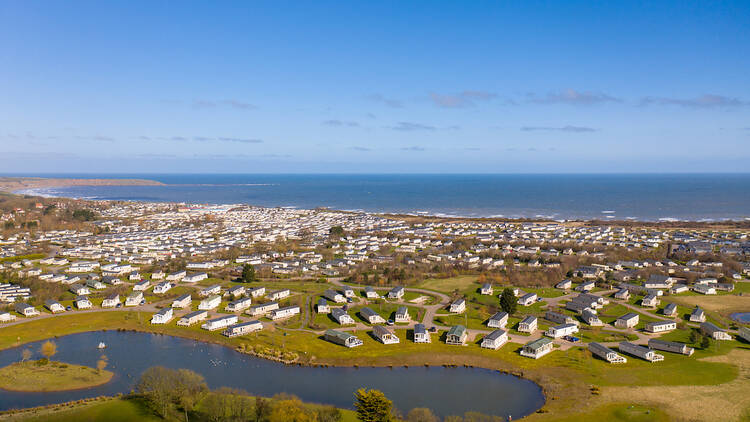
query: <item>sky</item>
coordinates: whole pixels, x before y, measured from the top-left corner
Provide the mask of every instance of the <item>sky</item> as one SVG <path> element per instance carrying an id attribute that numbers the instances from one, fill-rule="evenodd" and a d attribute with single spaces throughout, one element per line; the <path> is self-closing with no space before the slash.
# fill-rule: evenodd
<path id="1" fill-rule="evenodd" d="M 49 1 L 7 0 L 0 2 L 0 173 L 541 173 L 744 172 L 750 171 L 750 2 L 716 1 L 603 2 L 551 1 L 495 2 L 471 1 L 234 1 Z"/>

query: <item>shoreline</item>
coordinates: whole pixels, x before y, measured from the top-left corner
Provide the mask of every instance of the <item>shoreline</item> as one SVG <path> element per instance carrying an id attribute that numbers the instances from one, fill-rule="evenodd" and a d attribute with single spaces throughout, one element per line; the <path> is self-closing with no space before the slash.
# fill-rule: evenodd
<path id="1" fill-rule="evenodd" d="M 153 180 L 128 178 L 124 179 L 108 178 L 56 178 L 34 177 L 0 177 L 0 192 L 18 194 L 22 191 L 32 191 L 38 189 L 61 188 L 79 186 L 162 186 L 166 184 Z"/>
<path id="2" fill-rule="evenodd" d="M 308 208 L 297 206 L 268 206 L 243 203 L 182 202 L 130 199 L 112 199 L 92 197 L 63 196 L 56 192 L 41 192 L 46 189 L 65 188 L 85 186 L 174 186 L 169 184 L 146 179 L 58 179 L 28 178 L 49 181 L 61 181 L 47 186 L 28 186 L 12 188 L 3 185 L 3 179 L 13 179 L 0 177 L 0 192 L 16 195 L 36 196 L 48 199 L 60 198 L 73 200 L 122 202 L 138 204 L 143 203 L 224 207 L 229 206 L 245 206 L 270 209 L 281 208 L 300 210 L 318 210 L 356 214 L 361 213 L 388 218 L 395 218 L 410 221 L 466 221 L 527 223 L 589 224 L 604 225 L 660 227 L 671 228 L 715 228 L 730 225 L 736 228 L 750 228 L 750 216 L 717 218 L 701 217 L 690 219 L 667 217 L 652 219 L 644 219 L 636 217 L 619 218 L 612 215 L 610 211 L 603 211 L 601 217 L 580 217 L 556 218 L 552 215 L 520 216 L 506 216 L 501 214 L 483 215 L 465 215 L 453 214 L 437 211 L 418 211 L 406 212 L 382 210 L 375 211 L 340 209 L 323 206 Z"/>

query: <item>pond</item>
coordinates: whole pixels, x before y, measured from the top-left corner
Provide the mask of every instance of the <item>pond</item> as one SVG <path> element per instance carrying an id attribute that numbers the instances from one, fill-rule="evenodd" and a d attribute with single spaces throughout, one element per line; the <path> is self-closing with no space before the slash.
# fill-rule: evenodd
<path id="1" fill-rule="evenodd" d="M 734 320 L 743 323 L 750 323 L 750 312 L 739 312 L 737 313 L 733 313 L 729 316 Z"/>
<path id="2" fill-rule="evenodd" d="M 211 388 L 226 386 L 244 390 L 251 394 L 269 397 L 282 392 L 296 395 L 304 401 L 334 405 L 343 408 L 352 408 L 354 391 L 361 387 L 380 389 L 394 402 L 395 406 L 405 412 L 415 407 L 426 407 L 443 416 L 461 414 L 469 410 L 517 419 L 538 410 L 545 402 L 541 388 L 531 381 L 495 371 L 477 368 L 412 367 L 408 368 L 355 368 L 335 367 L 323 368 L 285 365 L 246 355 L 224 346 L 175 337 L 145 333 L 109 331 L 100 331 L 70 335 L 54 339 L 58 346 L 58 353 L 53 360 L 95 367 L 102 354 L 106 355 L 109 363 L 107 369 L 115 373 L 112 381 L 104 385 L 82 390 L 41 393 L 0 392 L 0 410 L 30 407 L 63 402 L 89 397 L 130 392 L 142 372 L 149 367 L 159 365 L 172 368 L 188 368 L 202 374 Z M 20 360 L 22 350 L 28 348 L 34 352 L 33 360 L 39 358 L 40 341 L 16 348 L 0 351 L 0 367 Z M 100 341 L 106 343 L 107 348 L 102 350 L 96 348 Z"/>

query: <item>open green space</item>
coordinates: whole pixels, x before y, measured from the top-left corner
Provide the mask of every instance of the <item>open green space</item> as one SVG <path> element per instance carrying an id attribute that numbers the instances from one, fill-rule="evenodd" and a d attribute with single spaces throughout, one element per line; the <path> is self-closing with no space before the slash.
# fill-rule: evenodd
<path id="1" fill-rule="evenodd" d="M 0 388 L 5 390 L 29 392 L 46 392 L 71 390 L 91 387 L 108 383 L 113 376 L 113 372 L 73 364 L 51 361 L 43 359 L 38 361 L 26 361 L 13 363 L 0 369 Z"/>

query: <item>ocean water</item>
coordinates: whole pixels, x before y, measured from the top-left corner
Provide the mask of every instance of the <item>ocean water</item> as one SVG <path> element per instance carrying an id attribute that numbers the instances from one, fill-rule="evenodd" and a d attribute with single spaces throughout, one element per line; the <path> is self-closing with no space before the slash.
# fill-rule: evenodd
<path id="1" fill-rule="evenodd" d="M 327 207 L 334 209 L 435 215 L 446 216 L 575 219 L 632 219 L 646 221 L 671 220 L 709 221 L 750 219 L 750 174 L 656 174 L 506 175 L 456 175 L 416 174 L 394 175 L 304 175 L 252 174 L 238 175 L 186 174 L 149 174 L 127 175 L 86 174 L 82 175 L 42 175 L 49 177 L 140 178 L 161 181 L 166 186 L 94 186 L 41 189 L 31 192 L 43 195 L 95 199 L 178 202 L 198 204 L 250 204 L 259 206 L 308 208 Z"/>

